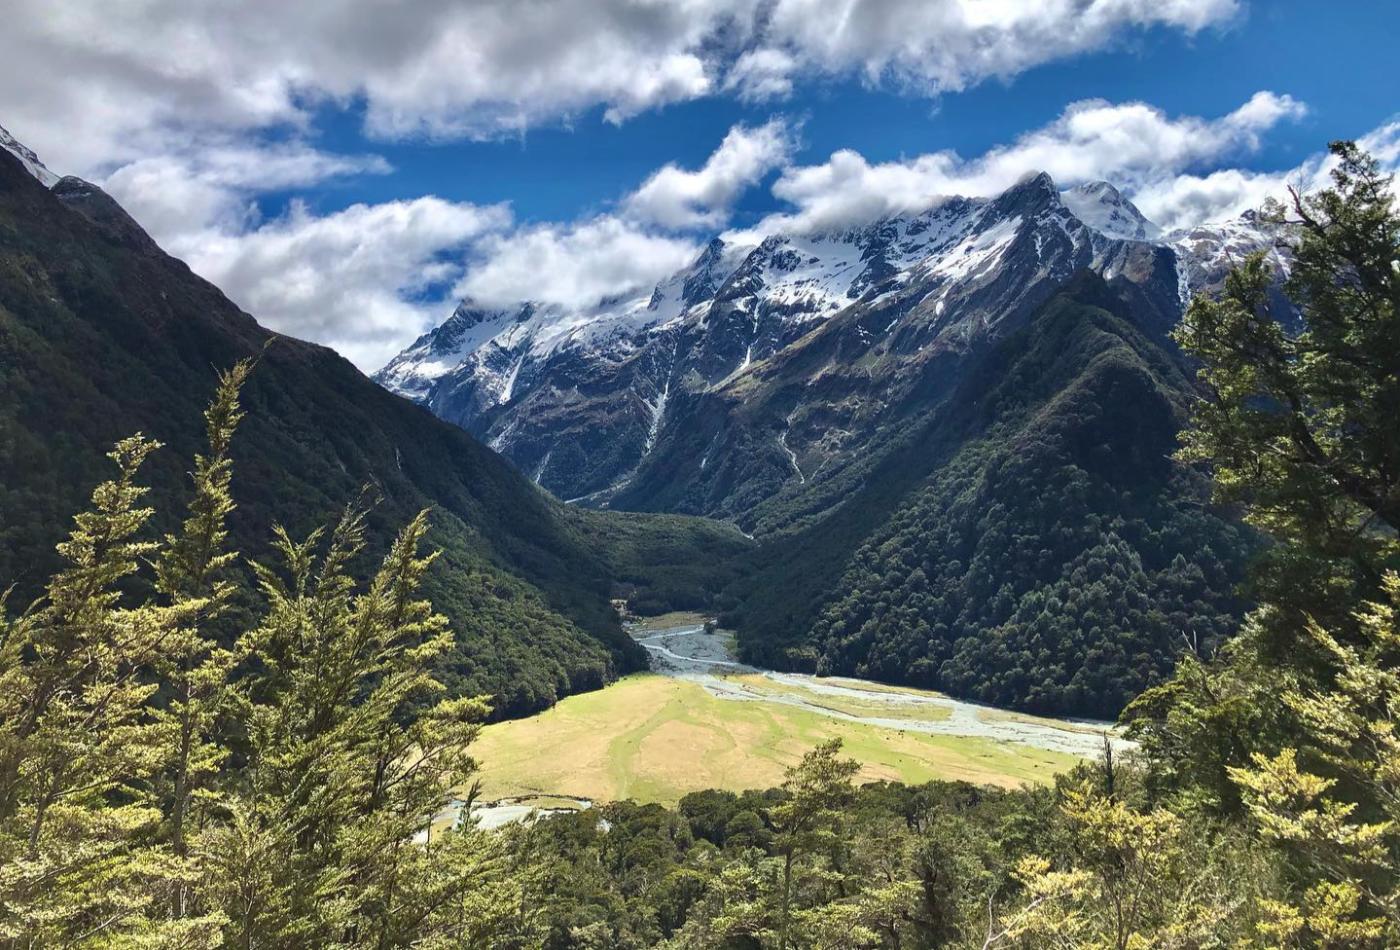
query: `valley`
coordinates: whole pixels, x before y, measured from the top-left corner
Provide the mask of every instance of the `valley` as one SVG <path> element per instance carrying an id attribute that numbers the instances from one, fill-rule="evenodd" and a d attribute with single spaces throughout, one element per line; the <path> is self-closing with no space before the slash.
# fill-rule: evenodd
<path id="1" fill-rule="evenodd" d="M 0 950 L 1058 950 L 1400 948 L 1400 144 L 1392 50 L 1400 6 L 1196 0 L 718 2 L 117 3 L 11 0 L 1 37 L 0 170 Z"/>
<path id="2" fill-rule="evenodd" d="M 672 805 L 689 792 L 712 788 L 740 791 L 773 786 L 814 745 L 837 736 L 862 767 L 857 781 L 925 782 L 939 778 L 1008 787 L 1048 783 L 1055 774 L 1099 753 L 1108 724 L 1024 716 L 923 691 L 846 678 L 824 678 L 763 670 L 736 661 L 728 632 L 708 631 L 698 615 L 675 615 L 631 628 L 633 637 L 651 656 L 652 672 L 633 675 L 601 690 L 567 698 L 537 716 L 487 726 L 472 750 L 481 767 L 481 800 L 519 809 L 521 801 L 557 806 L 553 796 L 591 801 L 634 800 Z"/>

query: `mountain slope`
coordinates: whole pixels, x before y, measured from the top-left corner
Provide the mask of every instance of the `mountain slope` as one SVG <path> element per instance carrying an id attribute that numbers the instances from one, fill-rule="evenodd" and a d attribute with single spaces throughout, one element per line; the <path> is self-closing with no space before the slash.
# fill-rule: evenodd
<path id="1" fill-rule="evenodd" d="M 754 247 L 714 240 L 694 264 L 648 292 L 578 310 L 534 305 L 501 312 L 464 302 L 446 323 L 416 342 L 375 376 L 380 382 L 477 434 L 560 497 L 599 507 L 687 512 L 731 519 L 757 534 L 769 529 L 759 506 L 866 455 L 872 435 L 948 389 L 964 357 L 986 341 L 1013 331 L 1031 310 L 1082 267 L 1136 281 L 1164 333 L 1178 313 L 1183 280 L 1173 248 L 1147 239 L 1156 229 L 1106 182 L 1062 193 L 1041 173 L 990 199 L 951 198 L 926 211 L 831 233 L 772 235 Z"/>
<path id="2" fill-rule="evenodd" d="M 300 534 L 334 517 L 366 487 L 380 500 L 371 514 L 372 535 L 382 541 L 422 506 L 434 507 L 433 543 L 444 550 L 428 586 L 434 601 L 452 620 L 459 644 L 448 675 L 454 689 L 494 694 L 499 714 L 521 714 L 645 664 L 640 652 L 621 631 L 608 603 L 615 564 L 601 547 L 602 529 L 538 491 L 505 462 L 458 429 L 381 389 L 330 350 L 269 333 L 181 262 L 164 254 L 106 194 L 79 179 L 65 178 L 48 190 L 8 149 L 0 150 L 0 578 L 17 583 L 19 600 L 32 596 L 56 562 L 53 548 L 95 484 L 110 474 L 104 454 L 112 442 L 139 429 L 167 445 L 147 466 L 160 528 L 175 526 L 191 459 L 200 446 L 202 407 L 212 391 L 215 370 L 248 355 L 260 358 L 243 396 L 248 415 L 235 443 L 233 541 L 245 556 L 263 556 L 274 518 Z M 656 528 L 672 547 L 686 548 L 692 538 L 729 552 L 746 545 L 735 532 L 672 518 Z"/>
<path id="3" fill-rule="evenodd" d="M 465 301 L 442 326 L 420 338 L 376 375 L 380 382 L 480 436 L 560 497 L 595 507 L 688 512 L 731 519 L 758 536 L 777 527 L 768 511 L 867 456 L 883 428 L 899 426 L 955 386 L 967 358 L 1012 331 L 1074 273 L 1084 268 L 1137 285 L 1137 319 L 1148 332 L 1164 336 L 1190 294 L 1217 285 L 1233 260 L 1272 244 L 1272 235 L 1250 217 L 1165 236 L 1106 181 L 1059 191 L 1047 175 L 1032 175 L 994 199 L 949 198 L 929 209 L 831 233 L 771 235 L 755 246 L 713 241 L 692 265 L 647 291 L 577 309 L 532 305 L 497 311 Z"/>
<path id="4" fill-rule="evenodd" d="M 1130 307 L 1101 280 L 1086 271 L 1038 311 L 1024 327 L 988 351 L 951 396 L 865 470 L 835 514 L 774 534 L 753 559 L 760 567 L 734 588 L 730 620 L 742 631 L 741 648 L 749 660 L 938 688 L 962 697 L 1034 710 L 1111 717 L 1138 691 L 1167 674 L 1187 638 L 1209 651 L 1234 627 L 1241 606 L 1232 595 L 1249 537 L 1206 503 L 1203 480 L 1169 460 L 1190 388 L 1172 353 L 1132 324 Z"/>

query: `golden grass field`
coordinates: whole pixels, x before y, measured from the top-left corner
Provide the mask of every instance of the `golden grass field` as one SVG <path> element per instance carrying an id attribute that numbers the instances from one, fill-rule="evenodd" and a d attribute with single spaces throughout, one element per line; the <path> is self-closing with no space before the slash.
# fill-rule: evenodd
<path id="1" fill-rule="evenodd" d="M 709 788 L 740 790 L 779 785 L 785 770 L 820 741 L 840 736 L 846 754 L 862 763 L 861 780 L 896 780 L 915 783 L 936 779 L 957 779 L 1002 786 L 1044 782 L 1079 761 L 1072 755 L 981 738 L 922 734 L 839 720 L 776 702 L 720 700 L 695 682 L 653 674 L 636 674 L 600 691 L 569 697 L 538 716 L 486 726 L 472 751 L 481 766 L 482 797 L 487 800 L 540 793 L 571 795 L 599 801 L 629 799 L 670 804 L 689 792 Z"/>

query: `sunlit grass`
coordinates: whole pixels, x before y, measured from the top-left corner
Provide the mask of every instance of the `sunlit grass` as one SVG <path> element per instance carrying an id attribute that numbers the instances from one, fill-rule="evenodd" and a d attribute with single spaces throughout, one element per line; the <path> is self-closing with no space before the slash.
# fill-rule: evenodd
<path id="1" fill-rule="evenodd" d="M 672 804 L 688 792 L 709 788 L 739 790 L 777 785 L 785 770 L 820 741 L 840 736 L 846 753 L 862 764 L 861 779 L 921 782 L 936 779 L 958 779 L 1001 786 L 1044 783 L 1079 760 L 1068 754 L 982 738 L 923 734 L 837 719 L 775 701 L 718 699 L 693 681 L 640 673 L 601 691 L 570 697 L 539 716 L 487 726 L 472 751 L 480 763 L 484 799 L 536 794 L 564 794 L 599 800 L 631 799 Z"/>

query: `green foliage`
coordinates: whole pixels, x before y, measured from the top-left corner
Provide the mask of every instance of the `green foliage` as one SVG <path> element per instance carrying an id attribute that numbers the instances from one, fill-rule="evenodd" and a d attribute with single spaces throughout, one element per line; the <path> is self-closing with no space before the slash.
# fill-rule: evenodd
<path id="1" fill-rule="evenodd" d="M 1195 299 L 1176 335 L 1182 346 L 1203 362 L 1200 375 L 1209 397 L 1200 402 L 1184 441 L 1183 457 L 1211 461 L 1216 492 L 1223 500 L 1245 502 L 1247 518 L 1278 541 L 1257 572 L 1265 598 L 1285 609 L 1306 612 L 1325 622 L 1349 624 L 1353 605 L 1376 592 L 1383 571 L 1400 565 L 1400 430 L 1395 421 L 1400 402 L 1400 279 L 1395 266 L 1400 227 L 1386 175 L 1352 143 L 1335 143 L 1334 187 L 1307 197 L 1296 196 L 1291 211 L 1276 206 L 1272 214 L 1298 234 L 1286 292 L 1301 307 L 1302 324 L 1294 329 L 1272 317 L 1266 305 L 1267 268 L 1262 258 L 1252 258 L 1231 275 L 1221 299 Z"/>
<path id="2" fill-rule="evenodd" d="M 1030 947 L 1267 946 L 1259 928 L 1277 919 L 1265 899 L 1277 881 L 1260 848 L 1241 836 L 1144 803 L 1140 775 L 1130 767 L 1081 769 L 1055 790 L 1005 792 L 957 783 L 852 786 L 835 748 L 814 749 L 780 789 L 742 794 L 702 792 L 684 799 L 675 812 L 623 803 L 552 819 L 511 833 L 509 847 L 524 861 L 551 869 L 537 892 L 539 939 L 545 947 L 777 948 Z M 739 837 L 728 832 L 747 815 L 764 830 L 763 838 Z"/>
<path id="3" fill-rule="evenodd" d="M 70 946 L 287 947 L 489 946 L 516 929 L 509 912 L 521 889 L 496 843 L 467 828 L 418 842 L 415 837 L 476 767 L 466 751 L 488 709 L 481 698 L 448 698 L 432 671 L 453 642 L 447 623 L 419 593 L 436 555 L 418 554 L 429 525 L 423 511 L 399 534 L 366 585 L 359 585 L 351 567 L 364 548 L 364 515 L 350 508 L 322 546 L 319 530 L 300 543 L 276 529 L 284 571 L 255 564 L 263 601 L 260 622 L 223 649 L 210 634 L 235 589 L 223 575 L 233 564 L 224 523 L 233 510 L 228 449 L 242 415 L 237 398 L 252 364 L 242 363 L 223 376 L 205 418 L 209 450 L 196 459 L 193 496 L 181 530 L 158 543 L 141 539 L 153 516 L 137 471 L 160 446 L 139 435 L 119 442 L 111 455 L 119 477 L 100 485 L 59 551 L 65 562 L 37 603 L 16 617 L 0 616 L 0 947 Z M 149 583 L 132 585 L 151 564 Z"/>
<path id="4" fill-rule="evenodd" d="M 66 566 L 49 581 L 44 600 L 0 628 L 0 945 L 23 946 L 77 943 L 117 922 L 145 916 L 147 881 L 170 877 L 174 869 L 145 843 L 163 818 L 149 787 L 161 767 L 158 726 L 146 713 L 156 686 L 146 676 L 170 635 L 194 618 L 193 606 L 123 605 L 118 588 L 157 547 L 137 537 L 153 512 L 138 506 L 146 493 L 135 481 L 139 465 L 159 446 L 139 435 L 118 443 L 110 454 L 119 476 L 96 487 L 90 509 L 78 516 L 68 539 L 59 547 Z"/>
<path id="5" fill-rule="evenodd" d="M 877 947 L 889 939 L 915 945 L 957 914 L 952 901 L 942 902 L 950 885 L 933 886 L 944 866 L 932 866 L 918 850 L 911 821 L 935 822 L 941 805 L 961 799 L 989 806 L 974 822 L 990 825 L 1012 794 L 976 791 L 970 786 L 930 786 L 920 791 L 897 786 L 851 787 L 856 763 L 840 758 L 838 741 L 817 747 L 791 770 L 781 789 L 741 794 L 706 792 L 688 796 L 675 811 L 624 803 L 553 819 L 512 834 L 512 847 L 532 861 L 560 869 L 541 893 L 543 944 L 548 947 Z M 952 833 L 973 827 L 974 818 L 945 827 Z M 949 847 L 966 848 L 965 841 L 948 840 Z"/>
<path id="6" fill-rule="evenodd" d="M 721 593 L 738 577 L 743 565 L 743 557 L 754 545 L 733 526 L 697 517 L 623 512 L 601 512 L 580 508 L 569 508 L 569 515 L 608 567 L 617 596 L 627 599 L 630 611 L 641 616 L 655 616 L 670 612 L 713 609 Z"/>
<path id="7" fill-rule="evenodd" d="M 1286 887 L 1267 904 L 1272 919 L 1260 926 L 1271 942 L 1288 946 L 1382 946 L 1400 941 L 1395 885 L 1398 857 L 1394 733 L 1397 708 L 1395 610 L 1400 491 L 1396 479 L 1400 434 L 1394 420 L 1400 394 L 1400 224 L 1386 175 L 1351 143 L 1334 143 L 1333 188 L 1272 210 L 1297 234 L 1288 292 L 1301 306 L 1301 322 L 1293 328 L 1272 321 L 1264 308 L 1262 260 L 1252 259 L 1232 275 L 1221 300 L 1195 300 L 1178 334 L 1184 346 L 1200 358 L 1206 390 L 1182 454 L 1213 462 L 1217 494 L 1243 503 L 1248 517 L 1276 541 L 1255 571 L 1263 602 L 1217 662 L 1185 664 L 1173 681 L 1143 695 L 1130 710 L 1159 792 L 1188 808 L 1238 817 L 1287 861 Z"/>
<path id="8" fill-rule="evenodd" d="M 1336 665 L 1331 685 L 1289 689 L 1280 699 L 1296 714 L 1302 727 L 1292 744 L 1273 755 L 1255 751 L 1248 765 L 1228 768 L 1230 779 L 1242 788 L 1245 807 L 1264 838 L 1286 849 L 1306 886 L 1296 905 L 1276 904 L 1280 937 L 1329 945 L 1389 945 L 1400 938 L 1400 746 L 1400 577 L 1392 572 L 1383 580 L 1387 601 L 1367 605 L 1357 616 L 1361 643 L 1347 646 L 1315 622 L 1309 624 L 1309 633 Z M 1299 768 L 1300 757 L 1311 766 Z"/>
<path id="9" fill-rule="evenodd" d="M 1059 806 L 1067 845 L 1057 860 L 1040 856 L 1022 858 L 1015 871 L 1021 892 L 1008 911 L 989 920 L 985 947 L 1078 947 L 1111 950 L 1163 947 L 1251 946 L 1257 933 L 1260 906 L 1257 877 L 1262 866 L 1247 841 L 1188 824 L 1179 814 L 1167 809 L 1142 807 L 1085 782 L 1064 787 Z"/>

